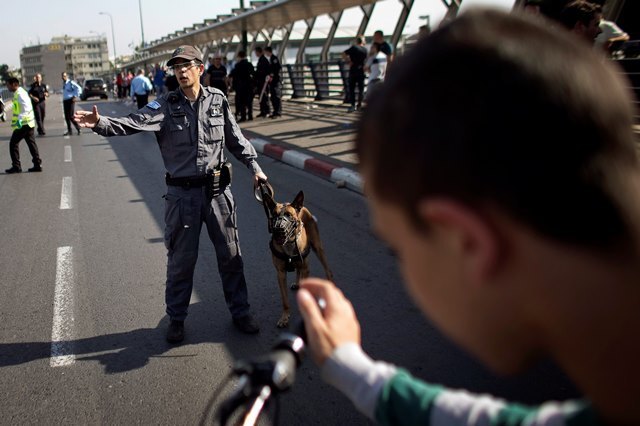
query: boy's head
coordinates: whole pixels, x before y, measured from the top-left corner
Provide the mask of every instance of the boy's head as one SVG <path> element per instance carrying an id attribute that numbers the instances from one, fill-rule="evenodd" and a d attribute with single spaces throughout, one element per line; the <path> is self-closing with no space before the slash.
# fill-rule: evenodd
<path id="1" fill-rule="evenodd" d="M 398 255 L 408 288 L 419 304 L 444 331 L 496 369 L 507 371 L 519 368 L 524 361 L 515 349 L 512 360 L 498 350 L 508 345 L 531 349 L 531 343 L 514 341 L 524 335 L 518 324 L 517 286 L 487 286 L 487 282 L 536 281 L 524 267 L 513 261 L 517 253 L 513 245 L 522 240 L 593 254 L 626 253 L 633 247 L 620 193 L 626 171 L 637 170 L 629 95 L 612 67 L 572 37 L 522 17 L 494 11 L 472 10 L 417 43 L 408 54 L 398 60 L 381 90 L 372 97 L 360 123 L 356 145 L 371 202 L 375 227 Z M 515 235 L 525 236 L 515 242 Z"/>
<path id="2" fill-rule="evenodd" d="M 562 10 L 559 17 L 560 22 L 570 31 L 591 44 L 601 31 L 599 25 L 602 18 L 602 11 L 601 7 L 593 2 L 584 0 L 576 0 L 567 4 Z"/>

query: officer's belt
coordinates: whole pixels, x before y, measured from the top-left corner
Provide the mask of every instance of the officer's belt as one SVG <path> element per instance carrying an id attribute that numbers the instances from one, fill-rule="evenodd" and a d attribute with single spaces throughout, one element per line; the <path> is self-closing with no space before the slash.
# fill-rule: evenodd
<path id="1" fill-rule="evenodd" d="M 212 174 L 186 177 L 171 177 L 168 172 L 165 176 L 166 185 L 171 186 L 178 186 L 186 188 L 192 188 L 205 186 L 211 184 L 215 183 L 215 180 L 219 180 L 220 171 L 216 171 Z"/>

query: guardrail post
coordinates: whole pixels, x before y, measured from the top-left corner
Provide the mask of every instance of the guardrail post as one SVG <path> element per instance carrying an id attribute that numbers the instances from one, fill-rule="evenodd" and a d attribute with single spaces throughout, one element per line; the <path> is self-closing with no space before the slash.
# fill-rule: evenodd
<path id="1" fill-rule="evenodd" d="M 296 64 L 297 65 L 286 64 L 289 75 L 291 82 L 293 92 L 292 94 L 292 98 L 304 97 L 305 93 L 304 88 L 304 74 L 303 69 L 300 69 L 304 66 Z"/>
<path id="2" fill-rule="evenodd" d="M 322 68 L 323 64 L 318 64 L 311 62 L 308 65 L 311 71 L 312 76 L 316 90 L 315 100 L 320 100 L 325 99 L 329 97 L 328 84 L 326 72 L 324 74 Z"/>
<path id="3" fill-rule="evenodd" d="M 340 71 L 340 75 L 343 83 L 344 91 L 344 103 L 349 103 L 350 100 L 348 99 L 349 95 L 348 84 L 349 73 L 345 65 L 344 61 L 340 60 L 338 60 L 338 66 Z"/>

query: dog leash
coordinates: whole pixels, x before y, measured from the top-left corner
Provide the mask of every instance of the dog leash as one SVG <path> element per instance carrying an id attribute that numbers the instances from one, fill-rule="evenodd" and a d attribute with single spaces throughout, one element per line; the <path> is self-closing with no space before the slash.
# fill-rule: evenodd
<path id="1" fill-rule="evenodd" d="M 263 179 L 258 179 L 258 187 L 254 193 L 256 199 L 263 207 L 268 220 L 268 231 L 271 235 L 273 231 L 273 217 L 269 209 L 264 201 L 263 201 L 267 195 L 272 198 L 274 195 L 274 191 L 271 185 L 267 181 Z"/>

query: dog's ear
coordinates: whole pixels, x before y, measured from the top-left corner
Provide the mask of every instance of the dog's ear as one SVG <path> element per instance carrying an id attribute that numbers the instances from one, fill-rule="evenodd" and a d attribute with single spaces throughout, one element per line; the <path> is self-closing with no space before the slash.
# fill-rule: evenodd
<path id="1" fill-rule="evenodd" d="M 272 212 L 275 211 L 277 203 L 275 201 L 271 196 L 271 195 L 265 192 L 264 194 L 263 192 L 263 203 L 267 206 L 268 210 Z"/>
<path id="2" fill-rule="evenodd" d="M 292 203 L 291 204 L 298 212 L 302 209 L 304 202 L 304 195 L 303 191 L 300 191 L 296 196 Z"/>

